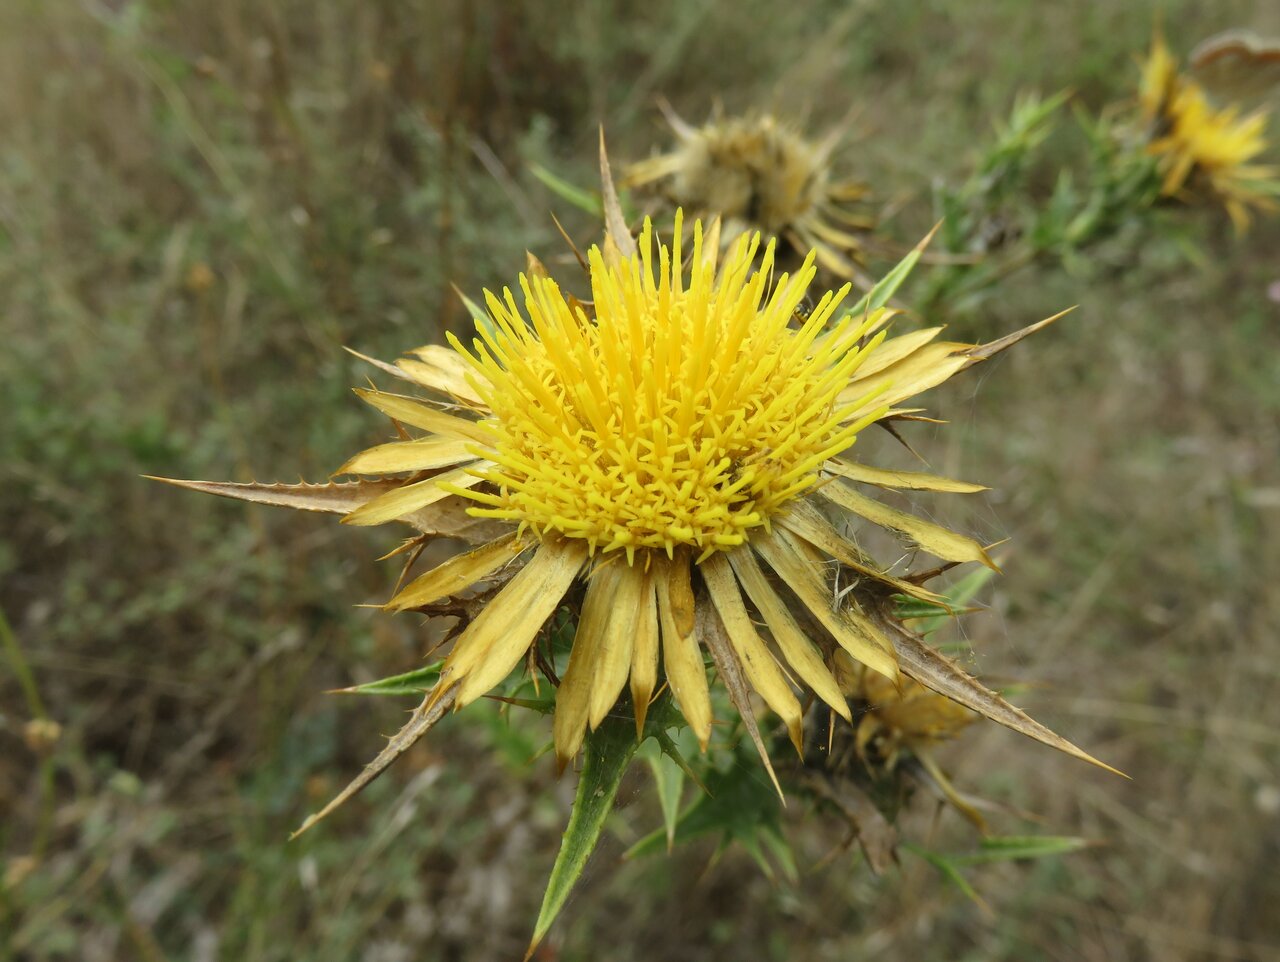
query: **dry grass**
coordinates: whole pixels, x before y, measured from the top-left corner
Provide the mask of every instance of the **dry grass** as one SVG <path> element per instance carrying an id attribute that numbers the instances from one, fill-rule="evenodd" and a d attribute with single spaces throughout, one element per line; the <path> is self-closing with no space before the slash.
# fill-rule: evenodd
<path id="1" fill-rule="evenodd" d="M 905 243 L 931 222 L 926 186 L 934 175 L 960 175 L 977 131 L 1021 89 L 1072 86 L 1093 106 L 1127 90 L 1154 14 L 1149 6 L 931 2 L 913 8 L 656 3 L 641 24 L 602 0 L 567 18 L 551 3 L 10 3 L 0 10 L 0 326 L 0 599 L 47 713 L 64 727 L 44 781 L 21 729 L 34 710 L 16 677 L 0 676 L 0 847 L 9 883 L 0 902 L 0 960 L 516 958 L 527 935 L 572 790 L 546 759 L 527 764 L 545 733 L 486 715 L 451 721 L 328 826 L 287 845 L 286 832 L 370 755 L 404 706 L 321 697 L 320 690 L 405 669 L 420 657 L 416 625 L 350 608 L 383 596 L 395 572 L 371 564 L 390 536 L 158 491 L 137 474 L 318 479 L 375 430 L 346 389 L 365 375 L 339 345 L 390 356 L 464 322 L 448 282 L 470 291 L 509 279 L 529 248 L 558 250 L 546 211 L 563 208 L 525 172 L 534 160 L 588 182 L 595 122 L 606 119 L 616 154 L 638 157 L 662 131 L 650 104 L 659 93 L 696 119 L 720 96 L 731 109 L 769 100 L 827 122 L 865 102 L 852 167 L 907 205 L 895 226 Z M 1278 959 L 1280 691 L 1280 309 L 1266 297 L 1280 231 L 1272 222 L 1239 243 L 1211 217 L 1178 216 L 1201 253 L 1191 261 L 1170 237 L 1106 249 L 1088 275 L 1024 274 L 961 333 L 994 334 L 1080 301 L 1077 315 L 935 400 L 951 427 L 912 436 L 938 469 L 993 484 L 994 494 L 953 518 L 1014 547 L 987 614 L 969 624 L 984 673 L 1045 681 L 1027 705 L 1134 779 L 1106 778 L 1000 731 L 973 732 L 946 757 L 960 782 L 1045 816 L 1052 831 L 1085 833 L 1107 845 L 1060 862 L 988 868 L 974 878 L 1001 914 L 989 922 L 918 862 L 877 883 L 848 859 L 775 889 L 734 853 L 706 871 L 707 849 L 617 868 L 607 842 L 566 915 L 561 958 L 806 959 L 1139 960 Z M 1237 23 L 1280 31 L 1267 3 L 1166 5 L 1165 27 L 1179 47 Z M 840 835 L 831 825 L 793 823 L 802 864 L 814 864 Z M 968 841 L 956 819 L 921 812 L 918 829 L 940 848 Z M 616 826 L 625 837 L 656 824 L 640 780 Z"/>

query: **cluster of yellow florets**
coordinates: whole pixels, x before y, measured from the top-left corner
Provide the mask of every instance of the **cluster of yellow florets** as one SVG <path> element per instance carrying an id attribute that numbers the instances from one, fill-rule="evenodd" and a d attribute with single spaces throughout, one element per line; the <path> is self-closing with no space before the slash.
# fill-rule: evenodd
<path id="1" fill-rule="evenodd" d="M 1248 225 L 1250 207 L 1271 208 L 1277 171 L 1272 167 L 1251 163 L 1268 148 L 1265 113 L 1259 112 L 1243 115 L 1238 105 L 1215 107 L 1200 84 L 1181 74 L 1164 41 L 1158 36 L 1143 67 L 1140 103 L 1150 131 L 1147 152 L 1156 158 L 1162 178 L 1161 193 L 1172 198 L 1198 186 L 1221 200 L 1238 229 Z"/>
<path id="2" fill-rule="evenodd" d="M 742 237 L 717 271 L 716 253 L 696 228 L 688 278 L 681 261 L 679 218 L 672 250 L 656 241 L 647 222 L 635 257 L 606 264 L 600 250 L 591 251 L 592 310 L 566 296 L 551 278 L 522 276 L 523 313 L 510 292 L 486 298 L 494 323 L 482 331 L 468 357 L 475 368 L 477 389 L 492 412 L 493 439 L 482 454 L 497 466 L 473 471 L 497 489 L 458 491 L 486 506 L 472 513 L 527 525 L 542 537 L 550 533 L 587 540 L 592 549 L 625 550 L 631 562 L 637 550 L 691 546 L 703 556 L 744 543 L 747 530 L 767 523 L 772 514 L 817 483 L 820 465 L 850 445 L 859 429 L 882 412 L 851 421 L 847 416 L 867 402 L 839 403 L 853 371 L 883 335 L 861 344 L 870 322 L 860 316 L 831 321 L 849 288 L 828 295 L 796 325 L 792 324 L 815 273 L 812 255 L 795 275 L 773 278 L 774 245 L 767 246 L 758 269 L 753 269 L 759 237 Z"/>

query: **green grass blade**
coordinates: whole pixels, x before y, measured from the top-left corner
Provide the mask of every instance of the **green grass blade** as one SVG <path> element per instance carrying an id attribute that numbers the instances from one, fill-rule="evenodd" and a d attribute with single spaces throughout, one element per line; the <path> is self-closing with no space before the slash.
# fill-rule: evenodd
<path id="1" fill-rule="evenodd" d="M 472 320 L 477 326 L 477 330 L 483 330 L 492 335 L 496 332 L 493 321 L 486 309 L 468 296 L 456 285 L 452 285 L 455 292 L 462 302 Z"/>
<path id="2" fill-rule="evenodd" d="M 1082 850 L 1091 844 L 1088 839 L 1068 836 L 1008 836 L 982 839 L 980 851 L 963 855 L 949 856 L 952 863 L 959 865 L 970 865 L 1060 856 Z"/>
<path id="3" fill-rule="evenodd" d="M 905 620 L 920 619 L 911 627 L 926 638 L 943 627 L 958 615 L 968 613 L 976 609 L 970 607 L 970 602 L 995 574 L 995 569 L 979 567 L 963 577 L 942 594 L 951 610 L 943 606 L 931 606 L 911 598 L 899 603 L 899 617 Z"/>
<path id="4" fill-rule="evenodd" d="M 541 165 L 531 164 L 528 170 L 557 196 L 574 206 L 598 218 L 603 218 L 603 205 L 599 196 L 592 192 L 582 189 L 560 177 Z"/>
<path id="5" fill-rule="evenodd" d="M 995 917 L 991 907 L 959 870 L 955 859 L 933 852 L 910 843 L 903 843 L 902 848 L 922 858 L 936 869 L 989 917 Z"/>

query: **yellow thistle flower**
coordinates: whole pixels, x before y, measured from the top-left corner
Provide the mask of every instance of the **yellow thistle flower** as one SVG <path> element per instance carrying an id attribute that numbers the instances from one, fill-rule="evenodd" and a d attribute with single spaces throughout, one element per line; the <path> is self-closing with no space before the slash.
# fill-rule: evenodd
<path id="1" fill-rule="evenodd" d="M 556 698 L 556 754 L 567 761 L 611 709 L 629 680 L 640 720 L 657 684 L 659 655 L 674 696 L 703 745 L 711 734 L 711 707 L 696 628 L 695 569 L 747 680 L 801 744 L 801 706 L 786 676 L 788 670 L 843 716 L 850 714 L 818 647 L 807 637 L 757 561 L 762 559 L 851 657 L 896 680 L 894 647 L 864 614 L 834 610 L 814 563 L 818 552 L 870 568 L 858 548 L 838 534 L 812 499 L 832 503 L 907 533 L 953 560 L 990 562 L 979 543 L 880 505 L 838 479 L 884 481 L 883 475 L 839 458 L 860 431 L 922 385 L 936 384 L 969 362 L 918 337 L 884 341 L 888 311 L 836 316 L 849 287 L 823 297 L 798 328 L 791 325 L 816 273 L 812 253 L 796 274 L 773 277 L 775 246 L 754 235 L 739 237 L 717 269 L 717 246 L 695 223 L 690 267 L 685 271 L 678 214 L 673 249 L 657 242 L 647 221 L 634 256 L 610 258 L 598 247 L 589 252 L 593 318 L 548 276 L 521 275 L 523 310 L 510 290 L 485 297 L 490 316 L 469 348 L 451 336 L 453 353 L 419 352 L 450 368 L 447 378 L 413 367 L 422 384 L 474 408 L 479 421 L 444 413 L 419 402 L 368 392 L 370 402 L 405 423 L 434 432 L 425 439 L 391 442 L 357 455 L 340 472 L 364 475 L 450 469 L 372 501 L 348 520 L 359 522 L 403 516 L 449 495 L 473 501 L 469 515 L 508 523 L 512 532 L 413 581 L 388 604 L 393 610 L 420 607 L 510 566 L 515 556 L 533 552 L 500 595 L 459 636 L 443 668 L 438 694 L 453 693 L 460 708 L 488 692 L 521 662 L 543 625 L 582 573 L 589 575 L 569 665 Z M 763 618 L 783 657 L 776 661 L 747 613 L 745 595 Z M 967 492 L 981 487 L 939 479 L 915 480 L 917 484 Z"/>
<path id="2" fill-rule="evenodd" d="M 939 327 L 888 338 L 888 309 L 840 310 L 849 287 L 827 294 L 796 324 L 816 269 L 812 252 L 794 274 L 774 274 L 775 244 L 744 234 L 719 262 L 719 241 L 696 224 L 687 268 L 679 214 L 672 249 L 658 242 L 646 221 L 637 246 L 616 215 L 603 246 L 589 251 L 591 302 L 568 296 L 537 262 L 519 281 L 520 303 L 510 290 L 486 295 L 488 310 L 471 345 L 427 346 L 383 369 L 434 394 L 436 402 L 368 389 L 359 396 L 394 420 L 402 438 L 359 453 L 338 471 L 366 479 L 322 486 L 175 482 L 222 496 L 344 514 L 348 524 L 410 523 L 429 537 L 458 536 L 478 545 L 410 581 L 385 608 L 425 611 L 488 586 L 461 606 L 465 617 L 434 688 L 407 726 L 319 819 L 376 776 L 442 715 L 486 695 L 528 657 L 552 614 L 565 602 L 576 610 L 576 633 L 555 700 L 554 743 L 562 766 L 580 751 L 587 729 L 598 727 L 629 685 L 638 731 L 662 678 L 705 749 L 713 722 L 703 651 L 705 647 L 760 749 L 747 688 L 753 688 L 801 746 L 802 709 L 795 687 L 811 691 L 847 721 L 852 713 L 828 665 L 839 651 L 896 684 L 899 670 L 1003 723 L 1080 758 L 1094 760 L 976 683 L 888 616 L 896 594 L 939 603 L 939 595 L 878 568 L 828 517 L 838 512 L 884 526 L 943 561 L 992 563 L 980 543 L 870 498 L 855 486 L 973 493 L 983 487 L 920 473 L 876 469 L 843 456 L 862 429 L 881 418 L 914 416 L 901 403 L 1007 347 L 1053 318 L 983 346 L 938 342 Z M 864 580 L 858 603 L 833 597 L 825 569 L 835 561 Z M 426 433 L 409 439 L 404 426 Z"/>
<path id="3" fill-rule="evenodd" d="M 1162 37 L 1157 35 L 1143 67 L 1138 100 L 1150 133 L 1146 151 L 1155 158 L 1162 178 L 1161 193 L 1168 197 L 1183 197 L 1200 189 L 1221 201 L 1238 231 L 1248 227 L 1250 208 L 1275 210 L 1276 167 L 1249 163 L 1268 148 L 1266 133 L 1267 118 L 1262 110 L 1242 116 L 1239 104 L 1220 109 L 1213 106 L 1204 88 L 1180 72 Z"/>
<path id="4" fill-rule="evenodd" d="M 692 127 L 667 108 L 666 115 L 679 141 L 671 151 L 631 165 L 623 182 L 634 187 L 664 182 L 671 199 L 682 208 L 692 210 L 706 220 L 717 216 L 725 220 L 721 240 L 727 247 L 742 233 L 754 231 L 784 240 L 799 256 L 814 250 L 819 265 L 841 277 L 854 277 L 863 258 L 863 234 L 875 227 L 873 218 L 850 211 L 849 205 L 866 197 L 867 188 L 861 183 L 833 178 L 830 159 L 841 138 L 840 130 L 820 142 L 808 141 L 786 123 L 766 114 L 714 120 L 699 128 Z"/>

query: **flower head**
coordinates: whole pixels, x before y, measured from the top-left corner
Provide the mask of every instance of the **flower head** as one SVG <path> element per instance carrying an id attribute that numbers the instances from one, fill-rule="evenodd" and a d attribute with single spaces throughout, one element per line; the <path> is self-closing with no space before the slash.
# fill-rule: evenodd
<path id="1" fill-rule="evenodd" d="M 866 197 L 865 185 L 833 177 L 830 159 L 841 138 L 839 132 L 819 142 L 809 141 L 787 124 L 768 114 L 716 119 L 695 129 L 668 110 L 667 115 L 679 141 L 670 151 L 633 165 L 627 173 L 626 183 L 636 186 L 663 184 L 673 203 L 707 218 L 722 217 L 726 226 L 721 241 L 728 245 L 741 233 L 754 231 L 781 239 L 800 255 L 814 250 L 819 265 L 842 277 L 852 276 L 862 259 L 864 234 L 874 226 L 874 219 L 851 210 L 849 205 Z"/>
<path id="2" fill-rule="evenodd" d="M 1148 127 L 1147 152 L 1155 158 L 1162 178 L 1161 191 L 1165 196 L 1178 197 L 1202 191 L 1221 201 L 1238 230 L 1248 227 L 1249 208 L 1274 209 L 1277 171 L 1274 167 L 1250 163 L 1268 148 L 1265 113 L 1259 110 L 1244 116 L 1238 104 L 1220 108 L 1214 106 L 1204 88 L 1180 72 L 1162 37 L 1157 36 L 1143 68 L 1138 102 Z"/>
<path id="3" fill-rule="evenodd" d="M 832 669 L 837 652 L 897 685 L 900 671 L 1003 723 L 1082 758 L 1087 756 L 979 685 L 893 620 L 896 596 L 946 604 L 916 579 L 891 574 L 873 562 L 844 531 L 854 517 L 883 527 L 946 563 L 991 562 L 980 543 L 867 496 L 866 488 L 977 492 L 983 487 L 921 473 L 878 469 L 845 456 L 860 430 L 879 419 L 917 417 L 899 404 L 1009 346 L 1048 320 L 984 346 L 937 341 L 938 328 L 887 336 L 893 312 L 882 307 L 921 251 L 852 309 L 841 309 L 848 288 L 821 296 L 808 314 L 799 310 L 816 273 L 812 252 L 794 274 L 775 274 L 774 244 L 743 234 L 720 261 L 718 241 L 696 224 L 687 265 L 679 215 L 670 250 L 646 223 L 638 244 L 620 227 L 589 253 L 590 301 L 568 294 L 538 265 L 518 281 L 521 297 L 489 294 L 472 344 L 429 345 L 383 369 L 428 391 L 434 400 L 368 389 L 357 393 L 396 422 L 399 439 L 362 451 L 339 470 L 363 480 L 319 486 L 177 482 L 226 496 L 346 514 L 348 524 L 406 522 L 423 532 L 408 548 L 443 534 L 476 545 L 411 580 L 386 604 L 388 610 L 447 611 L 463 619 L 435 686 L 402 734 L 321 816 L 368 781 L 445 712 L 486 695 L 524 662 L 556 681 L 554 739 L 563 765 L 628 692 L 638 731 L 663 680 L 704 748 L 713 725 L 704 652 L 750 730 L 755 731 L 750 689 L 783 721 L 796 747 L 803 745 L 801 688 L 850 722 L 853 715 Z M 559 678 L 538 645 L 554 612 L 568 606 L 575 629 L 567 666 Z M 860 585 L 853 597 L 831 582 L 835 572 L 852 573 Z"/>
<path id="4" fill-rule="evenodd" d="M 629 681 L 639 723 L 659 679 L 659 661 L 684 716 L 705 745 L 710 734 L 711 710 L 701 647 L 706 647 L 725 676 L 741 677 L 781 717 L 799 746 L 802 713 L 793 678 L 849 719 L 849 708 L 827 665 L 837 649 L 891 680 L 899 676 L 895 647 L 866 611 L 832 602 L 823 564 L 839 561 L 888 591 L 936 599 L 932 592 L 878 569 L 829 517 L 841 510 L 893 529 L 948 561 L 990 562 L 979 543 L 877 502 L 848 483 L 975 492 L 981 487 L 912 473 L 878 471 L 842 457 L 863 427 L 894 412 L 896 404 L 975 362 L 967 346 L 935 342 L 936 329 L 887 339 L 888 309 L 839 313 L 847 288 L 822 296 L 813 311 L 796 320 L 816 270 L 812 253 L 795 274 L 774 275 L 774 246 L 743 234 L 719 263 L 718 246 L 696 223 L 686 268 L 678 216 L 673 248 L 658 243 L 648 222 L 629 256 L 608 246 L 590 251 L 591 302 L 578 301 L 540 271 L 519 278 L 520 300 L 509 290 L 487 296 L 488 314 L 471 345 L 421 349 L 402 372 L 475 414 L 468 417 L 395 395 L 365 393 L 373 405 L 430 436 L 381 445 L 357 456 L 341 470 L 357 474 L 407 473 L 406 484 L 371 501 L 348 517 L 357 524 L 405 518 L 447 498 L 469 501 L 469 515 L 509 527 L 508 533 L 416 579 L 389 602 L 392 610 L 422 607 L 484 578 L 511 578 L 456 639 L 435 692 L 463 705 L 488 692 L 522 662 L 547 620 L 583 577 L 586 584 L 569 663 L 557 694 L 555 731 L 558 756 L 568 760 L 612 708 Z"/>

